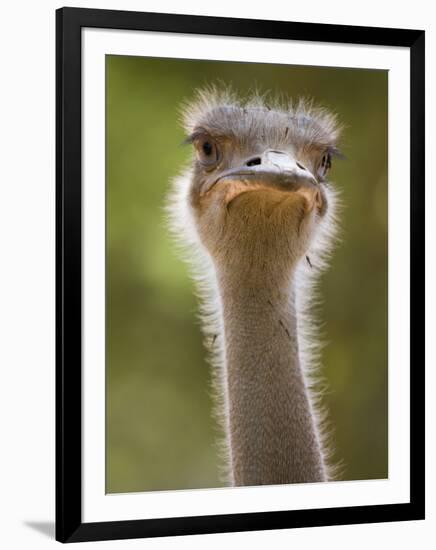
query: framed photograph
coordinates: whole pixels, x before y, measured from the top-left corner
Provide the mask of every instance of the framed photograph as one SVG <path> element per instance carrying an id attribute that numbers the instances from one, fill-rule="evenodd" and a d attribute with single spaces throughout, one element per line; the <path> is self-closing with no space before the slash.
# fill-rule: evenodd
<path id="1" fill-rule="evenodd" d="M 67 542 L 424 519 L 424 31 L 410 30 L 65 8 L 56 11 L 57 115 L 57 308 L 56 539 Z"/>

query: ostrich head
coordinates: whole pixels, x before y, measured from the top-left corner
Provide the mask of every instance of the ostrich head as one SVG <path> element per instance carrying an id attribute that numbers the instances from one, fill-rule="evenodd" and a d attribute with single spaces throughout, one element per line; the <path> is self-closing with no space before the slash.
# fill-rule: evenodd
<path id="1" fill-rule="evenodd" d="M 278 276 L 287 274 L 309 250 L 320 227 L 334 205 L 334 195 L 327 182 L 328 173 L 337 150 L 339 131 L 335 116 L 302 100 L 295 105 L 267 104 L 259 95 L 242 102 L 230 92 L 205 90 L 184 110 L 184 124 L 188 136 L 186 141 L 193 146 L 195 153 L 187 181 L 186 197 L 194 231 L 213 259 L 216 268 L 256 280 L 256 274 L 267 265 Z"/>

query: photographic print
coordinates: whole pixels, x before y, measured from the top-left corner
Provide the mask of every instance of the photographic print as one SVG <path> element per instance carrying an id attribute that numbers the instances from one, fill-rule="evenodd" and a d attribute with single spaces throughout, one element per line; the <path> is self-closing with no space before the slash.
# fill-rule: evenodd
<path id="1" fill-rule="evenodd" d="M 56 147 L 57 215 L 56 308 L 56 539 L 62 542 L 101 540 L 422 519 L 424 515 L 424 157 L 424 35 L 423 31 L 70 8 L 57 10 Z"/>
<path id="2" fill-rule="evenodd" d="M 118 492 L 386 478 L 388 474 L 387 423 L 387 155 L 388 71 L 109 56 L 106 62 L 107 108 L 107 346 L 107 491 Z"/>

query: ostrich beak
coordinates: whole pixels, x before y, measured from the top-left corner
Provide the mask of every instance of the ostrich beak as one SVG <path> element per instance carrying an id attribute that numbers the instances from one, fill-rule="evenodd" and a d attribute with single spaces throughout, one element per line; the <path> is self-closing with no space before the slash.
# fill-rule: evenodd
<path id="1" fill-rule="evenodd" d="M 296 191 L 304 187 L 311 189 L 318 187 L 318 183 L 313 174 L 290 154 L 287 152 L 268 149 L 261 156 L 251 157 L 245 161 L 243 165 L 223 171 L 208 187 L 209 189 L 214 185 L 222 181 L 239 179 L 241 181 L 277 186 L 285 190 Z"/>

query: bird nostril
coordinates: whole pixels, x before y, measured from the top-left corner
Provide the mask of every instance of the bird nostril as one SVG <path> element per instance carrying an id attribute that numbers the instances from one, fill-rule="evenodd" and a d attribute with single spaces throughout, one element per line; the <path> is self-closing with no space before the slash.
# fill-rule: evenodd
<path id="1" fill-rule="evenodd" d="M 306 171 L 306 169 L 301 163 L 297 162 L 296 161 L 296 165 L 301 169 L 305 171 Z"/>
<path id="2" fill-rule="evenodd" d="M 246 165 L 250 167 L 253 166 L 260 165 L 261 163 L 261 158 L 259 157 L 254 157 L 246 162 Z"/>

